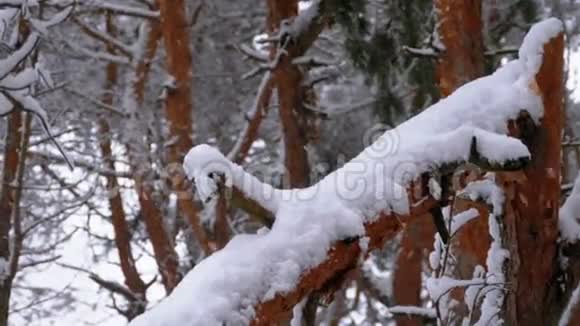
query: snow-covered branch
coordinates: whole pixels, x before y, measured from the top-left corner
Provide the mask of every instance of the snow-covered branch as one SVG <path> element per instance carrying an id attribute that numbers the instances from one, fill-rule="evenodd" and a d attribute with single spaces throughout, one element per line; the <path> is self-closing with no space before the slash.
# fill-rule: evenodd
<path id="1" fill-rule="evenodd" d="M 427 58 L 435 58 L 435 59 L 439 57 L 439 51 L 435 48 L 415 48 L 407 46 L 403 46 L 402 50 L 413 56 Z"/>
<path id="2" fill-rule="evenodd" d="M 388 308 L 389 313 L 394 314 L 400 314 L 412 316 L 421 316 L 429 318 L 436 318 L 436 313 L 435 309 L 431 308 L 427 308 L 412 306 L 394 306 Z"/>
<path id="3" fill-rule="evenodd" d="M 108 11 L 118 15 L 122 15 L 142 18 L 149 19 L 159 19 L 160 15 L 159 11 L 154 11 L 133 6 L 123 5 L 105 1 L 81 1 L 79 4 L 85 7 L 93 9 Z"/>
<path id="4" fill-rule="evenodd" d="M 152 310 L 134 321 L 131 325 L 193 325 L 250 323 L 253 319 L 256 323 L 268 324 L 276 321 L 274 317 L 302 301 L 305 293 L 322 289 L 348 271 L 357 267 L 359 260 L 368 251 L 381 246 L 387 238 L 400 228 L 395 215 L 403 219 L 412 218 L 434 206 L 435 199 L 425 198 L 415 201 L 407 195 L 410 184 L 424 174 L 467 161 L 483 162 L 486 168 L 515 169 L 530 159 L 530 152 L 520 140 L 508 137 L 508 121 L 517 119 L 523 109 L 536 122 L 543 114 L 542 98 L 530 87 L 542 62 L 541 54 L 544 44 L 561 32 L 561 23 L 557 20 L 549 20 L 535 26 L 520 51 L 520 59 L 505 65 L 492 75 L 469 83 L 448 97 L 396 128 L 387 132 L 351 161 L 313 186 L 304 189 L 278 190 L 262 182 L 225 158 L 220 152 L 206 145 L 194 147 L 185 158 L 184 167 L 189 178 L 194 179 L 198 193 L 202 199 L 210 199 L 216 194 L 219 175 L 224 176 L 227 187 L 236 187 L 254 200 L 275 213 L 276 221 L 271 230 L 254 235 L 238 235 L 222 250 L 207 258 L 195 267 L 169 297 Z M 195 305 L 190 304 L 190 297 L 200 298 Z"/>
<path id="5" fill-rule="evenodd" d="M 506 237 L 505 226 L 503 220 L 503 215 L 505 196 L 502 189 L 491 179 L 473 182 L 466 187 L 464 191 L 467 194 L 474 200 L 481 199 L 487 202 L 490 206 L 490 215 L 488 220 L 489 226 L 489 233 L 492 239 L 486 263 L 487 266 L 486 281 L 499 285 L 486 292 L 481 307 L 481 316 L 475 325 L 479 325 L 500 324 L 504 322 L 501 313 L 505 295 L 505 288 L 506 278 L 505 273 L 509 256 L 509 252 L 506 246 Z"/>
<path id="6" fill-rule="evenodd" d="M 76 24 L 89 36 L 117 49 L 119 51 L 124 55 L 130 58 L 133 56 L 133 51 L 130 46 L 125 44 L 121 41 L 113 37 L 107 33 L 100 30 L 91 26 L 80 19 L 75 17 L 71 20 Z"/>

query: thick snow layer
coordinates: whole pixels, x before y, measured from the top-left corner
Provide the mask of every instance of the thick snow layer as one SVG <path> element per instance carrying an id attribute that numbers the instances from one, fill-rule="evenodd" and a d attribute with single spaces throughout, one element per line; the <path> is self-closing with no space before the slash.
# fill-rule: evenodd
<path id="1" fill-rule="evenodd" d="M 578 175 L 572 192 L 564 204 L 560 209 L 559 214 L 559 222 L 560 238 L 564 241 L 570 243 L 576 242 L 580 240 L 580 175 Z"/>
<path id="2" fill-rule="evenodd" d="M 539 119 L 543 113 L 541 99 L 528 87 L 540 61 L 529 60 L 531 53 L 538 53 L 543 44 L 538 41 L 548 39 L 534 36 L 526 39 L 533 44 L 524 44 L 523 61 L 514 61 L 504 66 L 493 75 L 476 80 L 460 88 L 452 95 L 396 128 L 387 132 L 355 158 L 314 186 L 304 189 L 280 190 L 263 183 L 226 158 L 217 150 L 207 145 L 201 145 L 192 149 L 185 158 L 184 167 L 189 178 L 194 180 L 199 195 L 206 200 L 211 199 L 217 191 L 216 183 L 223 175 L 228 186 L 234 186 L 275 214 L 276 220 L 271 230 L 252 235 L 238 235 L 222 250 L 206 258 L 191 271 L 169 297 L 148 312 L 132 321 L 131 326 L 196 325 L 242 325 L 250 323 L 255 314 L 255 305 L 294 289 L 303 273 L 323 262 L 329 250 L 336 241 L 364 235 L 364 224 L 376 218 L 379 212 L 405 214 L 410 210 L 406 189 L 410 181 L 442 164 L 468 161 L 473 138 L 477 139 L 477 151 L 490 161 L 501 162 L 530 157 L 527 148 L 518 140 L 506 137 L 508 120 L 517 117 L 521 110 L 527 110 L 533 118 Z M 430 292 L 441 292 L 450 286 L 467 286 L 483 280 L 463 281 L 440 279 L 430 283 Z M 532 31 L 539 36 L 546 27 L 545 35 L 552 35 L 553 23 L 542 23 Z"/>
<path id="3" fill-rule="evenodd" d="M 544 46 L 548 41 L 556 36 L 563 31 L 563 24 L 558 18 L 549 18 L 533 26 L 526 36 L 521 47 L 520 46 L 519 55 L 520 60 L 526 67 L 528 72 L 533 76 L 539 71 L 541 64 L 544 51 Z"/>

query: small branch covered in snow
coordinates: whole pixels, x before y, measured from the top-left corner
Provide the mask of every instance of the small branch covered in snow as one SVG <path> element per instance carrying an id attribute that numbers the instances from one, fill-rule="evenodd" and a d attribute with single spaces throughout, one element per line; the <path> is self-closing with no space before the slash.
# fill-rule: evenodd
<path id="1" fill-rule="evenodd" d="M 394 306 L 388 308 L 389 313 L 394 314 L 399 314 L 413 316 L 419 316 L 436 319 L 436 313 L 435 309 L 431 308 L 427 308 L 412 306 Z"/>
<path id="2" fill-rule="evenodd" d="M 102 11 L 109 11 L 115 14 L 120 15 L 129 16 L 148 19 L 159 19 L 160 15 L 159 11 L 154 11 L 133 6 L 126 5 L 122 5 L 114 3 L 103 1 L 98 0 L 96 1 L 88 0 L 86 1 L 79 1 L 78 4 L 85 10 L 84 8 L 97 10 Z"/>
<path id="3" fill-rule="evenodd" d="M 508 48 L 504 48 L 492 50 L 489 50 L 485 52 L 485 56 L 488 57 L 505 56 L 503 55 L 517 54 L 519 50 L 518 48 L 514 47 L 510 47 Z"/>
<path id="4" fill-rule="evenodd" d="M 269 59 L 268 55 L 261 52 L 245 44 L 240 44 L 239 46 L 235 46 L 236 49 L 249 58 L 253 59 L 259 62 L 264 63 L 269 61 Z"/>
<path id="5" fill-rule="evenodd" d="M 33 114 L 38 118 L 45 133 L 61 154 L 64 160 L 72 171 L 73 165 L 66 153 L 51 132 L 48 117 L 46 112 L 37 100 L 34 98 L 29 89 L 34 84 L 38 82 L 44 83 L 48 87 L 54 86 L 49 74 L 44 68 L 40 61 L 34 68 L 23 68 L 17 73 L 14 72 L 32 53 L 36 49 L 40 39 L 40 33 L 46 33 L 48 28 L 52 27 L 62 22 L 70 16 L 73 6 L 68 6 L 46 21 L 31 19 L 27 20 L 36 31 L 30 33 L 27 38 L 21 46 L 7 57 L 0 61 L 0 87 L 1 91 L 0 100 L 2 103 L 2 108 L 0 108 L 0 116 L 10 113 L 15 109 L 19 109 Z M 22 5 L 27 5 L 27 2 Z"/>
<path id="6" fill-rule="evenodd" d="M 415 48 L 407 46 L 403 46 L 402 48 L 404 52 L 416 57 L 430 58 L 434 59 L 438 58 L 440 54 L 438 50 L 435 48 Z"/>
<path id="7" fill-rule="evenodd" d="M 80 27 L 83 32 L 89 36 L 106 44 L 113 47 L 127 57 L 132 58 L 134 54 L 133 50 L 130 46 L 125 44 L 121 41 L 113 37 L 107 33 L 93 27 L 86 23 L 81 19 L 73 16 L 72 21 Z"/>
<path id="8" fill-rule="evenodd" d="M 481 308 L 481 317 L 475 325 L 480 326 L 504 323 L 501 316 L 506 291 L 505 287 L 506 279 L 505 274 L 510 254 L 506 246 L 506 237 L 505 226 L 503 222 L 503 210 L 505 198 L 503 190 L 490 180 L 485 180 L 468 185 L 465 190 L 473 198 L 483 198 L 490 204 L 490 215 L 488 220 L 489 228 L 489 232 L 492 239 L 486 263 L 487 267 L 486 279 L 493 283 L 500 285 L 486 292 Z"/>

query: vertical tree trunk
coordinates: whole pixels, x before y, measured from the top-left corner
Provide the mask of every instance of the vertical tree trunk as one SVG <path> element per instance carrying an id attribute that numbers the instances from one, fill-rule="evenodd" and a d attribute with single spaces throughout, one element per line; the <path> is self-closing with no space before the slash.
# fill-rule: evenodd
<path id="1" fill-rule="evenodd" d="M 440 90 L 442 97 L 446 97 L 463 85 L 485 74 L 485 64 L 483 39 L 482 6 L 481 0 L 436 0 L 435 5 L 438 16 L 438 32 L 445 49 L 437 61 L 437 76 Z M 457 257 L 455 270 L 450 273 L 459 278 L 470 278 L 474 267 L 479 264 L 484 264 L 490 241 L 486 238 L 477 235 L 487 234 L 487 214 L 483 213 L 480 218 L 467 224 L 452 242 L 453 249 Z M 402 246 L 397 262 L 394 279 L 394 293 L 396 304 L 415 304 L 420 302 L 420 296 L 421 282 L 420 275 L 410 275 L 411 271 L 420 273 L 423 260 L 423 254 L 414 246 L 420 243 L 412 240 L 412 230 L 405 230 Z M 425 230 L 434 230 L 431 218 L 424 218 L 417 221 L 420 225 L 415 227 Z M 400 317 L 396 320 L 409 325 L 417 325 L 421 323 L 419 319 L 412 320 L 405 317 Z M 453 209 L 456 214 L 466 210 L 470 207 L 461 203 Z M 457 304 L 454 314 L 460 319 L 465 310 Z M 459 302 L 463 302 L 461 290 L 451 293 Z M 432 240 L 432 233 L 422 235 Z M 425 244 L 425 248 L 431 248 L 432 241 Z M 406 288 L 398 285 L 401 281 L 408 286 Z"/>
<path id="2" fill-rule="evenodd" d="M 14 205 L 17 205 L 14 200 L 14 190 L 9 186 L 15 181 L 18 165 L 22 155 L 20 146 L 21 142 L 21 134 L 20 130 L 23 125 L 22 113 L 17 109 L 9 115 L 7 135 L 5 141 L 5 148 L 3 156 L 4 162 L 2 172 L 2 185 L 0 188 L 0 326 L 7 326 L 12 285 L 12 278 L 9 271 L 9 262 L 11 258 L 10 232 L 12 227 L 12 213 L 14 209 Z"/>
<path id="3" fill-rule="evenodd" d="M 293 188 L 301 188 L 309 186 L 310 180 L 310 169 L 306 150 L 307 140 L 304 121 L 305 115 L 303 103 L 306 99 L 306 89 L 302 86 L 303 74 L 292 62 L 291 56 L 283 55 L 273 73 L 273 77 L 279 104 L 279 113 L 284 145 L 284 163 L 287 181 L 284 185 Z M 278 32 L 281 22 L 298 15 L 298 0 L 267 0 L 268 13 L 267 20 L 267 30 L 272 35 Z M 316 321 L 317 303 L 314 297 L 309 297 L 303 309 L 303 324 L 307 326 L 315 325 Z M 270 57 L 273 61 L 278 50 L 274 46 L 270 53 Z M 279 48 L 285 45 L 279 43 Z"/>
<path id="4" fill-rule="evenodd" d="M 481 0 L 436 0 L 435 5 L 438 15 L 438 32 L 445 49 L 438 61 L 438 68 L 437 66 L 439 85 L 442 96 L 446 97 L 459 87 L 470 81 L 482 76 L 484 72 L 485 63 L 482 24 L 482 5 Z"/>
<path id="5" fill-rule="evenodd" d="M 13 111 L 9 114 L 4 148 L 2 173 L 0 189 L 0 326 L 8 326 L 10 302 L 13 281 L 17 271 L 22 238 L 20 226 L 20 216 L 18 216 L 13 229 L 13 219 L 16 213 L 20 215 L 19 207 L 21 194 L 21 184 L 23 177 L 23 171 L 18 171 L 25 167 L 26 152 L 30 135 L 31 117 L 27 116 L 25 120 L 18 103 L 12 103 L 14 107 Z M 28 26 L 21 20 L 17 26 L 21 39 L 26 38 L 30 32 Z M 21 64 L 17 69 L 22 69 L 25 64 Z M 15 238 L 11 240 L 11 231 Z"/>
<path id="6" fill-rule="evenodd" d="M 141 130 L 131 130 L 130 135 L 125 144 L 133 174 L 134 186 L 137 196 L 144 225 L 153 249 L 153 252 L 166 292 L 170 293 L 180 280 L 182 276 L 179 270 L 179 260 L 172 240 L 165 228 L 162 212 L 155 200 L 155 190 L 151 184 L 150 180 L 146 180 L 144 175 L 140 173 L 141 161 L 138 154 L 149 153 L 149 148 L 143 144 Z M 146 33 L 144 42 L 137 44 L 143 48 L 134 52 L 141 56 L 132 58 L 136 65 L 135 71 L 130 71 L 131 76 L 127 79 L 132 83 L 129 87 L 130 93 L 125 97 L 129 102 L 124 104 L 131 115 L 133 115 L 132 119 L 139 120 L 138 108 L 142 106 L 144 101 L 145 88 L 150 71 L 151 63 L 155 56 L 161 36 L 161 29 L 158 21 L 149 21 L 147 28 L 141 30 L 142 33 Z M 152 167 L 147 166 L 147 172 Z"/>
<path id="7" fill-rule="evenodd" d="M 429 217 L 425 216 L 415 220 L 405 227 L 400 250 L 395 266 L 393 287 L 393 291 L 396 305 L 417 306 L 422 306 L 421 298 L 423 265 L 425 254 L 432 250 L 434 229 L 434 225 Z M 395 318 L 398 326 L 414 326 L 422 325 L 422 318 L 403 315 L 399 315 Z"/>
<path id="8" fill-rule="evenodd" d="M 130 306 L 129 313 L 126 317 L 131 320 L 138 315 L 144 313 L 146 306 L 146 287 L 137 270 L 131 247 L 131 237 L 127 223 L 125 212 L 117 178 L 112 175 L 106 176 L 106 185 L 108 192 L 115 243 L 117 248 L 121 269 L 125 279 L 125 284 L 136 296 L 140 298 L 140 302 L 130 302 Z M 111 146 L 111 132 L 109 124 L 105 117 L 101 117 L 98 123 L 101 136 L 100 141 L 101 152 L 107 169 L 115 172 L 115 168 Z M 112 105 L 114 97 L 113 95 L 118 82 L 118 68 L 116 63 L 110 62 L 106 68 L 105 94 L 102 100 L 106 105 Z M 116 36 L 116 29 L 112 15 L 108 13 L 106 17 L 106 22 L 107 32 L 114 37 Z M 115 54 L 115 49 L 109 45 L 107 49 L 109 53 Z"/>
<path id="9" fill-rule="evenodd" d="M 282 128 L 284 147 L 284 160 L 288 181 L 288 186 L 292 188 L 305 187 L 309 185 L 309 167 L 307 154 L 306 150 L 307 140 L 306 134 L 300 122 L 304 117 L 304 111 L 303 102 L 305 98 L 302 85 L 303 75 L 300 70 L 296 66 L 292 64 L 290 56 L 283 56 L 280 62 L 274 71 L 274 78 L 277 91 L 279 105 L 279 112 Z M 298 14 L 298 1 L 294 0 L 268 0 L 268 14 L 267 21 L 269 33 L 273 34 L 277 32 L 281 22 Z M 271 58 L 276 52 L 275 47 L 271 53 Z"/>
<path id="10" fill-rule="evenodd" d="M 444 98 L 463 85 L 484 75 L 485 62 L 483 38 L 482 7 L 482 0 L 437 0 L 435 4 L 438 14 L 438 32 L 445 49 L 438 61 L 437 66 L 440 93 Z M 487 219 L 488 213 L 481 210 L 479 219 L 473 220 L 463 227 L 451 244 L 458 259 L 455 268 L 455 276 L 462 278 L 470 278 L 474 267 L 479 264 L 484 264 L 490 243 L 488 237 L 477 236 L 488 233 Z M 471 207 L 469 201 L 457 201 L 453 210 L 455 214 L 463 212 Z"/>
<path id="11" fill-rule="evenodd" d="M 134 180 L 143 219 L 144 225 L 152 245 L 155 259 L 162 277 L 162 282 L 167 293 L 171 293 L 174 287 L 178 284 L 182 277 L 179 268 L 179 260 L 172 240 L 165 228 L 163 221 L 163 215 L 154 198 L 154 190 L 150 183 L 141 175 L 137 173 L 138 167 L 138 161 L 135 157 L 135 144 L 128 143 L 127 146 L 132 168 L 135 172 Z M 155 56 L 159 42 L 161 38 L 161 30 L 159 22 L 150 22 L 147 38 L 142 58 L 134 58 L 137 62 L 132 88 L 134 100 L 137 108 L 143 104 L 144 98 L 145 86 L 149 76 L 151 62 Z M 146 151 L 149 149 L 141 149 Z"/>
<path id="12" fill-rule="evenodd" d="M 180 168 L 186 154 L 193 146 L 193 123 L 192 114 L 193 108 L 191 95 L 192 87 L 192 54 L 190 49 L 189 24 L 186 17 L 186 8 L 184 0 L 158 0 L 161 17 L 161 27 L 166 53 L 166 68 L 175 86 L 168 90 L 165 105 L 166 116 L 169 123 L 170 135 L 175 138 L 175 142 L 169 147 L 168 153 L 169 163 Z M 212 251 L 208 241 L 207 236 L 200 223 L 197 210 L 193 203 L 190 193 L 189 185 L 183 177 L 174 177 L 171 183 L 173 190 L 178 195 L 178 204 L 181 210 L 188 220 L 202 248 L 206 254 Z"/>
<path id="13" fill-rule="evenodd" d="M 507 173 L 500 174 L 499 181 L 503 184 L 506 195 L 505 221 L 507 226 L 510 251 L 508 306 L 507 324 L 532 325 L 548 325 L 552 323 L 550 311 L 555 303 L 554 294 L 558 286 L 554 281 L 557 264 L 558 216 L 560 193 L 561 138 L 563 115 L 562 99 L 564 94 L 563 74 L 564 54 L 564 38 L 561 34 L 544 46 L 543 63 L 539 72 L 536 76 L 537 90 L 542 97 L 544 108 L 544 115 L 541 121 L 541 125 L 536 127 L 532 121 L 522 116 L 511 126 L 511 132 L 524 140 L 532 155 L 532 162 L 524 171 L 525 179 L 517 181 Z"/>

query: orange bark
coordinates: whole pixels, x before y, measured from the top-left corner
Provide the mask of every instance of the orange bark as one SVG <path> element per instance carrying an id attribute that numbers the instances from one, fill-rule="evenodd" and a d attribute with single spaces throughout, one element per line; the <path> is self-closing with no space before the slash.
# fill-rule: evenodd
<path id="1" fill-rule="evenodd" d="M 23 125 L 22 113 L 18 109 L 10 113 L 8 120 L 8 128 L 5 141 L 5 147 L 3 157 L 4 162 L 2 172 L 2 185 L 0 188 L 0 256 L 6 263 L 10 261 L 11 252 L 10 245 L 10 232 L 12 228 L 12 215 L 14 208 L 18 203 L 15 202 L 14 191 L 10 186 L 15 180 L 19 163 L 21 156 L 20 149 L 22 135 L 20 130 Z M 10 275 L 7 279 L 0 283 L 0 325 L 7 325 L 12 284 L 12 278 Z"/>
<path id="2" fill-rule="evenodd" d="M 453 91 L 462 85 L 483 75 L 485 66 L 482 21 L 482 5 L 481 0 L 437 0 L 435 4 L 439 17 L 438 32 L 445 49 L 438 61 L 437 71 L 440 89 L 443 97 L 450 95 Z"/>
<path id="3" fill-rule="evenodd" d="M 305 99 L 301 85 L 304 76 L 296 66 L 292 64 L 292 56 L 285 54 L 273 72 L 280 106 L 279 111 L 284 143 L 284 159 L 288 182 L 288 186 L 292 188 L 305 187 L 309 185 L 309 167 L 307 153 L 305 148 L 307 144 L 307 139 L 305 131 L 300 124 L 300 119 L 304 117 L 304 108 L 302 103 Z M 298 14 L 298 1 L 294 0 L 290 1 L 284 0 L 268 0 L 268 32 L 275 33 L 283 20 L 294 17 Z M 273 48 L 271 58 L 277 52 Z"/>
<path id="4" fill-rule="evenodd" d="M 366 254 L 374 249 L 381 248 L 387 240 L 392 239 L 403 227 L 399 220 L 411 222 L 414 218 L 422 216 L 437 203 L 433 199 L 428 199 L 413 206 L 410 216 L 399 217 L 391 215 L 382 215 L 373 222 L 365 225 L 366 235 L 370 239 L 367 253 L 362 253 L 359 241 L 345 242 L 337 242 L 329 252 L 325 261 L 303 275 L 294 290 L 283 295 L 277 294 L 275 298 L 260 304 L 256 307 L 256 316 L 251 325 L 275 325 L 278 321 L 287 319 L 293 308 L 303 298 L 314 292 L 331 295 L 333 291 L 340 287 L 349 274 L 358 267 L 361 254 Z"/>
<path id="5" fill-rule="evenodd" d="M 163 216 L 161 211 L 154 199 L 154 189 L 137 173 L 135 173 L 134 180 L 144 224 L 153 248 L 153 252 L 162 278 L 162 282 L 167 293 L 170 293 L 179 282 L 182 276 L 179 270 L 179 259 L 174 247 L 173 241 L 166 231 L 163 221 Z M 155 55 L 161 36 L 160 24 L 157 22 L 151 22 L 146 46 L 143 57 L 138 59 L 136 70 L 136 78 L 133 85 L 134 95 L 139 107 L 143 103 L 145 87 L 150 69 L 151 62 Z M 136 160 L 132 152 L 134 150 L 130 144 L 127 145 L 132 168 L 136 169 Z"/>
<path id="6" fill-rule="evenodd" d="M 482 28 L 482 7 L 481 0 L 458 1 L 454 0 L 439 0 L 434 3 L 438 11 L 439 19 L 438 31 L 445 50 L 439 58 L 437 64 L 437 74 L 440 92 L 443 97 L 447 96 L 464 84 L 483 75 L 485 63 Z M 487 234 L 487 215 L 484 209 L 481 218 L 466 224 L 451 242 L 457 257 L 456 271 L 451 272 L 457 276 L 467 278 L 471 277 L 472 269 L 478 264 L 484 264 L 490 243 L 488 237 L 481 237 L 480 234 Z M 404 283 L 408 286 L 394 286 L 395 301 L 399 304 L 404 304 L 416 305 L 420 303 L 421 277 L 423 256 L 421 251 L 417 251 L 413 244 L 420 244 L 419 240 L 411 241 L 412 235 L 406 233 L 413 231 L 406 229 L 403 238 L 401 252 L 398 259 L 394 277 L 394 285 Z M 428 240 L 423 248 L 431 248 L 434 230 L 432 219 L 421 219 L 419 228 L 423 230 L 430 230 L 432 234 L 423 234 Z M 406 325 L 417 325 L 422 322 L 419 318 L 412 319 L 402 316 L 396 320 Z M 470 206 L 460 202 L 454 209 L 455 214 L 467 210 Z M 454 291 L 453 295 L 461 302 L 462 291 Z M 464 273 L 459 271 L 466 271 L 467 275 L 459 276 Z M 420 273 L 414 276 L 410 273 Z"/>
<path id="7" fill-rule="evenodd" d="M 463 85 L 485 74 L 485 64 L 483 34 L 482 0 L 474 0 L 461 1 L 453 0 L 438 0 L 435 5 L 438 11 L 438 31 L 445 49 L 437 62 L 437 74 L 440 92 L 444 98 Z M 452 269 L 447 268 L 446 274 L 461 279 L 467 279 L 472 277 L 475 266 L 485 264 L 490 243 L 488 223 L 487 219 L 489 214 L 487 207 L 478 206 L 479 217 L 465 224 L 450 242 L 450 249 L 456 259 Z M 458 322 L 470 312 L 463 303 L 464 289 L 459 288 L 452 292 L 451 296 L 460 303 L 452 307 L 454 322 Z M 463 212 L 473 207 L 473 202 L 462 200 L 456 200 L 453 209 L 454 215 Z M 478 175 L 470 175 L 471 179 L 477 179 Z"/>
<path id="8" fill-rule="evenodd" d="M 439 27 L 438 31 L 445 50 L 439 59 L 437 67 L 439 82 L 439 88 L 442 96 L 447 96 L 463 85 L 475 79 L 484 75 L 485 61 L 483 39 L 482 0 L 469 0 L 465 1 L 451 0 L 437 0 L 436 5 L 439 17 Z M 452 241 L 452 248 L 458 259 L 452 274 L 457 277 L 464 278 L 471 278 L 475 265 L 485 265 L 487 254 L 490 244 L 489 237 L 481 236 L 488 233 L 487 219 L 489 214 L 486 208 L 480 208 L 480 216 L 465 225 Z M 467 201 L 457 201 L 453 213 L 460 213 L 468 209 L 473 205 Z"/>
<path id="9" fill-rule="evenodd" d="M 423 263 L 425 254 L 432 250 L 433 242 L 433 235 L 435 231 L 434 225 L 429 215 L 418 218 L 407 225 L 404 231 L 399 254 L 395 266 L 393 286 L 393 290 L 396 305 L 418 306 L 422 305 L 420 294 L 422 287 L 422 281 Z M 396 317 L 397 326 L 410 326 L 422 324 L 422 318 L 402 315 Z"/>
<path id="10" fill-rule="evenodd" d="M 259 128 L 263 120 L 267 113 L 273 91 L 273 80 L 271 76 L 264 88 L 259 90 L 260 94 L 257 94 L 257 105 L 255 114 L 248 123 L 247 127 L 241 135 L 241 142 L 237 151 L 232 157 L 232 161 L 238 164 L 242 164 L 250 151 L 251 147 L 258 135 Z"/>
<path id="11" fill-rule="evenodd" d="M 142 300 L 141 302 L 132 303 L 132 308 L 127 316 L 130 320 L 145 311 L 146 291 L 146 287 L 137 270 L 131 247 L 131 237 L 127 223 L 125 212 L 117 178 L 113 174 L 106 176 L 106 186 L 109 193 L 109 202 L 115 242 L 117 249 L 122 272 L 125 278 L 125 283 L 130 290 Z M 106 167 L 111 171 L 115 171 L 115 168 L 111 146 L 111 132 L 108 120 L 102 117 L 99 120 L 100 145 L 101 151 Z M 118 69 L 117 64 L 112 62 L 107 64 L 106 73 L 105 94 L 102 100 L 104 104 L 113 105 L 113 93 L 118 81 Z M 114 24 L 112 16 L 108 14 L 106 20 L 107 32 L 113 36 L 116 36 L 116 28 Z M 115 54 L 115 49 L 109 45 L 107 47 L 109 53 Z"/>
<path id="12" fill-rule="evenodd" d="M 22 242 L 22 235 L 19 206 L 22 189 L 23 171 L 18 171 L 25 168 L 26 153 L 30 134 L 31 117 L 29 115 L 24 121 L 20 103 L 11 101 L 14 106 L 13 111 L 9 114 L 5 141 L 4 146 L 2 173 L 0 189 L 0 259 L 3 259 L 6 266 L 5 278 L 0 284 L 0 326 L 6 326 L 8 322 L 13 281 L 16 275 Z M 28 25 L 22 19 L 17 26 L 20 38 L 26 38 L 30 32 Z M 16 69 L 23 69 L 25 64 L 20 64 Z M 13 188 L 18 185 L 18 189 Z"/>
<path id="13" fill-rule="evenodd" d="M 161 29 L 166 52 L 166 68 L 169 74 L 174 79 L 175 87 L 167 92 L 165 107 L 166 116 L 169 123 L 170 135 L 175 138 L 175 142 L 169 147 L 168 152 L 169 163 L 177 166 L 181 165 L 186 154 L 193 146 L 193 125 L 192 112 L 193 108 L 191 95 L 192 87 L 192 55 L 189 46 L 190 41 L 185 2 L 181 0 L 158 0 L 161 18 Z M 181 210 L 188 220 L 198 241 L 206 254 L 212 253 L 212 249 L 208 241 L 206 233 L 200 223 L 197 210 L 191 199 L 189 185 L 183 177 L 172 179 L 171 185 L 174 191 L 178 196 L 178 204 Z"/>
<path id="14" fill-rule="evenodd" d="M 544 115 L 540 126 L 534 126 L 533 122 L 523 117 L 510 125 L 510 132 L 522 138 L 532 154 L 532 162 L 523 172 L 523 178 L 514 179 L 510 174 L 499 174 L 499 179 L 506 193 L 505 221 L 510 253 L 509 280 L 511 287 L 508 293 L 507 324 L 534 325 L 544 325 L 551 324 L 549 310 L 554 302 L 549 301 L 558 286 L 551 282 L 555 274 L 557 250 L 558 219 L 560 188 L 561 137 L 563 117 L 562 99 L 564 94 L 563 74 L 564 54 L 564 39 L 562 33 L 544 46 L 544 60 L 536 79 L 539 94 L 543 97 Z"/>

